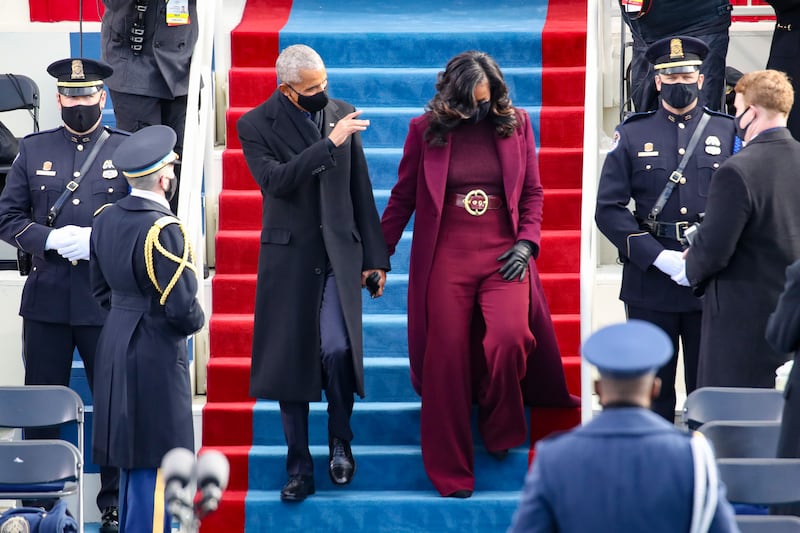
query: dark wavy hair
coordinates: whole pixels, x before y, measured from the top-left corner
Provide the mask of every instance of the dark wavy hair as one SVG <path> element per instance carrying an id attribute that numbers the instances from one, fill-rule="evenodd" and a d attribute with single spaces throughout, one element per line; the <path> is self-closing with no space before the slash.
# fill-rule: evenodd
<path id="1" fill-rule="evenodd" d="M 470 117 L 476 111 L 477 103 L 474 98 L 474 92 L 477 85 L 485 80 L 489 82 L 491 107 L 487 119 L 494 123 L 497 134 L 504 138 L 512 135 L 518 124 L 515 110 L 509 97 L 503 74 L 494 59 L 486 53 L 478 51 L 465 51 L 452 58 L 447 64 L 444 71 L 439 72 L 436 87 L 437 93 L 428 103 L 425 108 L 429 115 L 429 124 L 425 134 L 426 141 L 431 145 L 440 146 L 447 144 L 447 134 L 461 124 L 462 120 Z"/>

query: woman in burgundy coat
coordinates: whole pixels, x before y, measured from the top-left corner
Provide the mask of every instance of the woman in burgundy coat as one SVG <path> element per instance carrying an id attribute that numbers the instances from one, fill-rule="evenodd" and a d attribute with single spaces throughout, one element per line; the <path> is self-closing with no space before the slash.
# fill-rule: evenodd
<path id="1" fill-rule="evenodd" d="M 399 177 L 382 218 L 383 233 L 392 255 L 411 214 L 416 211 L 409 272 L 408 317 L 409 352 L 412 384 L 422 398 L 421 435 L 423 461 L 430 480 L 443 496 L 469 498 L 474 490 L 473 451 L 470 416 L 473 401 L 479 405 L 479 430 L 488 452 L 501 460 L 510 448 L 523 444 L 527 435 L 524 404 L 553 407 L 575 407 L 579 403 L 568 393 L 549 310 L 543 294 L 534 259 L 538 256 L 541 227 L 543 193 L 538 174 L 533 134 L 528 113 L 512 106 L 503 77 L 495 61 L 483 52 L 469 51 L 453 57 L 439 76 L 434 97 L 428 104 L 424 115 L 412 119 L 399 168 Z"/>

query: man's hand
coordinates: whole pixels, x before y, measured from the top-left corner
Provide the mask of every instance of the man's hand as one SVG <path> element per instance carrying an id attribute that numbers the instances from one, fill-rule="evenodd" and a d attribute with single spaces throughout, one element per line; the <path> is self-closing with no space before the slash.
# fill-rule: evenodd
<path id="1" fill-rule="evenodd" d="M 45 250 L 56 250 L 70 244 L 74 240 L 73 235 L 75 231 L 79 227 L 72 225 L 69 225 L 52 229 L 48 235 L 45 244 Z"/>
<path id="2" fill-rule="evenodd" d="M 334 128 L 329 135 L 329 139 L 338 147 L 345 143 L 350 136 L 356 132 L 364 132 L 370 124 L 369 120 L 357 119 L 363 110 L 357 110 L 347 115 L 336 123 Z"/>
<path id="3" fill-rule="evenodd" d="M 524 280 L 524 275 L 527 269 L 530 258 L 533 252 L 532 244 L 526 240 L 519 240 L 512 247 L 496 259 L 499 261 L 506 261 L 498 271 L 504 280 L 510 281 L 516 278 L 520 281 Z"/>
<path id="4" fill-rule="evenodd" d="M 90 260 L 90 245 L 91 227 L 79 227 L 73 226 L 74 230 L 70 236 L 70 241 L 57 249 L 58 253 L 64 258 L 73 262 L 80 260 Z"/>
<path id="5" fill-rule="evenodd" d="M 362 271 L 361 281 L 362 287 L 366 287 L 366 283 L 367 277 L 374 272 L 378 273 L 380 277 L 378 284 L 378 289 L 375 293 L 371 295 L 373 299 L 380 297 L 383 293 L 386 280 L 386 273 L 384 270 L 374 269 Z"/>
<path id="6" fill-rule="evenodd" d="M 662 250 L 653 263 L 654 266 L 670 277 L 678 275 L 685 267 L 685 263 L 682 251 L 670 250 Z"/>

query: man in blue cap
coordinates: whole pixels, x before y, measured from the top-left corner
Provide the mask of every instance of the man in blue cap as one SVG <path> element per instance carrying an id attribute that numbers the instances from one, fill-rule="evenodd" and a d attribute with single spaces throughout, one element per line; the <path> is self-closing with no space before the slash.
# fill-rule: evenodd
<path id="1" fill-rule="evenodd" d="M 698 102 L 704 79 L 699 69 L 708 51 L 706 45 L 697 38 L 677 36 L 658 41 L 648 49 L 647 56 L 656 70 L 655 82 L 661 96 L 659 110 L 633 115 L 616 128 L 612 147 L 606 157 L 598 187 L 595 219 L 599 230 L 616 246 L 623 268 L 620 295 L 628 318 L 645 320 L 657 325 L 668 334 L 674 347 L 673 356 L 657 374 L 663 383 L 661 394 L 653 401 L 653 410 L 669 421 L 674 421 L 676 397 L 674 385 L 678 358 L 678 345 L 682 342 L 686 393 L 695 390 L 700 339 L 702 304 L 689 287 L 684 273 L 682 251 L 686 242 L 684 231 L 699 220 L 705 209 L 710 183 L 717 169 L 733 152 L 735 129 L 731 117 L 700 107 Z M 632 213 L 628 206 L 632 199 L 635 205 Z"/>
<path id="2" fill-rule="evenodd" d="M 168 199 L 174 194 L 176 181 L 174 171 L 176 134 L 170 127 L 159 125 L 139 130 L 120 145 L 114 154 L 114 161 L 131 186 L 131 195 L 99 212 L 95 219 L 91 245 L 91 271 L 94 294 L 101 306 L 110 311 L 97 347 L 105 356 L 97 363 L 95 389 L 97 398 L 92 446 L 95 461 L 121 468 L 120 495 L 120 532 L 138 533 L 145 531 L 171 531 L 171 521 L 164 504 L 164 482 L 158 469 L 166 452 L 177 447 L 190 449 L 194 447 L 187 337 L 204 326 L 204 313 L 196 298 L 198 284 L 190 246 L 184 227 L 171 213 Z"/>
<path id="3" fill-rule="evenodd" d="M 725 498 L 724 484 L 710 487 L 704 482 L 695 486 L 695 465 L 701 465 L 706 476 L 716 467 L 709 445 L 702 436 L 682 432 L 649 410 L 651 399 L 657 395 L 660 384 L 655 371 L 670 359 L 673 349 L 669 336 L 655 325 L 637 319 L 603 328 L 591 335 L 582 346 L 582 354 L 587 361 L 597 366 L 600 376 L 595 388 L 604 410 L 585 426 L 541 441 L 537 444 L 533 467 L 527 476 L 520 504 L 509 532 L 609 533 L 628 532 L 668 533 L 698 531 L 719 532 L 738 532 L 731 506 Z M 692 503 L 697 489 L 711 496 L 695 509 Z M 705 529 L 689 529 L 692 523 L 707 524 Z"/>
<path id="4" fill-rule="evenodd" d="M 20 152 L 9 173 L 0 200 L 0 238 L 19 249 L 22 258 L 32 259 L 22 295 L 20 314 L 23 318 L 23 350 L 26 385 L 68 385 L 75 348 L 82 358 L 89 386 L 93 388 L 97 341 L 107 313 L 97 305 L 92 295 L 89 280 L 89 246 L 93 214 L 102 205 L 115 202 L 127 195 L 128 186 L 114 165 L 112 154 L 127 134 L 101 126 L 101 114 L 106 101 L 104 80 L 113 71 L 106 63 L 82 58 L 68 58 L 51 63 L 46 70 L 56 79 L 58 104 L 63 122 L 61 127 L 27 135 L 20 143 Z M 101 486 L 96 502 L 102 514 L 101 533 L 115 533 L 117 529 L 117 510 L 119 474 L 115 468 L 100 468 Z M 26 438 L 58 438 L 58 429 L 45 428 L 26 431 Z"/>

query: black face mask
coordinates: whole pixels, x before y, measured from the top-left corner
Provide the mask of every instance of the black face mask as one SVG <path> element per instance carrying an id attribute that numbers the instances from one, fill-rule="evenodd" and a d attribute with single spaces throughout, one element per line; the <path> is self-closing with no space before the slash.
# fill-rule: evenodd
<path id="1" fill-rule="evenodd" d="M 678 83 L 670 84 L 662 83 L 660 93 L 664 102 L 676 109 L 682 109 L 690 105 L 699 95 L 700 90 L 697 82 L 693 83 Z"/>
<path id="2" fill-rule="evenodd" d="M 295 91 L 297 95 L 297 102 L 302 108 L 311 113 L 315 113 L 325 108 L 328 103 L 328 98 L 327 91 L 323 90 L 310 96 L 303 95 Z"/>
<path id="3" fill-rule="evenodd" d="M 167 202 L 171 201 L 175 195 L 177 188 L 177 177 L 168 180 L 169 184 L 168 188 L 165 191 L 165 195 Z"/>
<path id="4" fill-rule="evenodd" d="M 97 122 L 101 115 L 100 103 L 92 105 L 78 105 L 70 107 L 61 107 L 61 114 L 63 122 L 72 130 L 78 133 L 84 133 L 89 131 Z"/>
<path id="5" fill-rule="evenodd" d="M 488 114 L 491 107 L 491 101 L 485 101 L 483 102 L 479 102 L 473 114 L 464 121 L 471 124 L 477 123 L 485 118 Z"/>
<path id="6" fill-rule="evenodd" d="M 743 142 L 745 139 L 746 133 L 749 127 L 752 123 L 755 118 L 751 119 L 747 126 L 742 127 L 741 122 L 743 115 L 747 112 L 748 108 L 739 115 L 734 118 L 734 123 L 736 130 L 736 134 Z"/>

